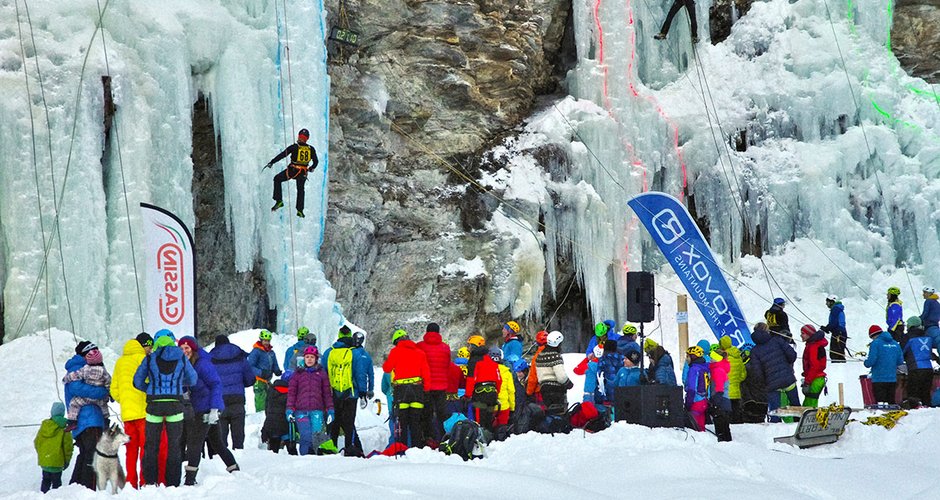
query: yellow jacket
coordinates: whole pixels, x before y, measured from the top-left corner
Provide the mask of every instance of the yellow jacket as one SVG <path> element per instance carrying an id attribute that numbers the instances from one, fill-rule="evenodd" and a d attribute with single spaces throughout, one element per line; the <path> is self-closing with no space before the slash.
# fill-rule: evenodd
<path id="1" fill-rule="evenodd" d="M 124 422 L 146 418 L 146 394 L 133 386 L 133 379 L 136 371 L 146 356 L 144 349 L 136 339 L 131 339 L 126 342 L 123 349 L 123 355 L 117 359 L 112 375 L 110 390 L 112 398 L 121 406 L 121 417 Z"/>
<path id="2" fill-rule="evenodd" d="M 741 399 L 741 394 L 740 385 L 747 376 L 746 368 L 740 350 L 736 347 L 729 347 L 725 350 L 730 364 L 729 381 L 729 399 Z"/>
<path id="3" fill-rule="evenodd" d="M 505 365 L 500 363 L 498 364 L 500 376 L 502 382 L 498 398 L 499 409 L 502 410 L 508 409 L 511 411 L 515 411 L 515 388 L 512 371 Z"/>

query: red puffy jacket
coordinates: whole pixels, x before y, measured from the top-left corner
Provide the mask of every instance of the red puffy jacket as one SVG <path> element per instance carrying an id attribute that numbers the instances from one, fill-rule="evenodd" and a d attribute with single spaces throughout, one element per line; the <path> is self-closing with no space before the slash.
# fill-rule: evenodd
<path id="1" fill-rule="evenodd" d="M 825 371 L 827 365 L 826 350 L 828 343 L 822 331 L 818 331 L 806 341 L 802 358 L 803 364 L 803 376 L 805 383 L 809 384 L 817 378 L 826 376 Z"/>
<path id="2" fill-rule="evenodd" d="M 411 340 L 406 339 L 399 341 L 389 354 L 388 358 L 383 365 L 383 371 L 392 374 L 392 383 L 417 377 L 421 379 L 425 391 L 430 390 L 431 376 L 425 353 Z"/>
<path id="3" fill-rule="evenodd" d="M 451 362 L 449 370 L 447 393 L 450 394 L 457 394 L 460 387 L 464 385 L 466 381 L 463 372 L 459 366 Z"/>
<path id="4" fill-rule="evenodd" d="M 449 371 L 452 364 L 451 357 L 451 350 L 447 343 L 442 342 L 442 338 L 439 332 L 427 332 L 424 336 L 424 340 L 416 344 L 425 353 L 431 376 L 430 391 L 445 391 L 448 386 Z"/>
<path id="5" fill-rule="evenodd" d="M 495 382 L 497 391 L 501 390 L 502 382 L 497 363 L 487 355 L 482 357 L 479 361 L 477 361 L 474 367 L 473 373 L 468 374 L 465 389 L 467 395 L 471 395 L 476 384 L 483 382 Z"/>

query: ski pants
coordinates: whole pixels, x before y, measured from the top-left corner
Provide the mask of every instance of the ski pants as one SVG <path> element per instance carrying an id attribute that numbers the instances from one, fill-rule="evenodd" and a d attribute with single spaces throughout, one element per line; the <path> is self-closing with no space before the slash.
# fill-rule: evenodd
<path id="1" fill-rule="evenodd" d="M 183 452 L 184 413 L 183 403 L 179 400 L 148 400 L 146 416 L 144 450 L 142 466 L 142 484 L 151 485 L 157 484 L 159 477 L 160 462 L 165 463 L 165 485 L 178 487 L 181 483 Z M 166 450 L 165 454 L 160 451 L 163 432 L 166 436 Z"/>
<path id="2" fill-rule="evenodd" d="M 136 419 L 124 422 L 124 429 L 130 440 L 126 445 L 126 478 L 128 483 L 135 489 L 139 487 L 142 477 L 141 470 L 143 463 L 143 458 L 145 443 L 146 419 Z M 167 455 L 166 438 L 166 433 L 161 433 L 160 439 L 161 443 L 158 453 L 158 480 L 160 484 L 165 484 L 166 459 Z"/>
<path id="3" fill-rule="evenodd" d="M 708 406 L 708 401 L 704 399 L 691 403 L 687 408 L 690 415 L 697 426 L 696 431 L 705 432 L 705 416 Z"/>
<path id="4" fill-rule="evenodd" d="M 245 397 L 239 396 L 223 396 L 225 407 L 219 417 L 219 429 L 222 443 L 227 445 L 229 434 L 231 431 L 232 443 L 232 449 L 243 449 L 245 437 L 245 420 L 246 416 L 245 405 Z"/>
<path id="5" fill-rule="evenodd" d="M 691 35 L 696 38 L 697 34 L 697 24 L 694 0 L 675 0 L 667 15 L 660 31 L 664 34 L 667 34 L 675 16 L 682 7 L 685 6 L 689 17 L 691 28 Z"/>
<path id="6" fill-rule="evenodd" d="M 444 434 L 443 423 L 449 416 L 447 409 L 447 402 L 446 391 L 440 390 L 440 391 L 427 391 L 427 399 L 428 403 L 425 409 L 425 414 L 424 419 L 426 426 L 425 433 L 428 438 L 436 441 L 440 441 Z"/>
<path id="7" fill-rule="evenodd" d="M 394 385 L 394 399 L 396 406 L 397 416 L 399 427 L 399 434 L 397 441 L 407 446 L 420 447 L 425 446 L 424 425 L 422 419 L 424 415 L 425 392 L 420 381 L 416 383 Z"/>
<path id="8" fill-rule="evenodd" d="M 296 419 L 295 424 L 296 429 L 300 436 L 298 446 L 298 450 L 301 455 L 315 454 L 320 445 L 326 439 L 325 437 L 319 438 L 315 441 L 313 437 L 318 435 L 323 436 L 325 428 L 325 421 L 324 412 L 317 410 L 303 412 L 297 412 L 295 415 Z"/>
<path id="9" fill-rule="evenodd" d="M 916 369 L 909 371 L 907 379 L 907 393 L 908 397 L 913 397 L 918 399 L 924 406 L 929 406 L 931 401 L 931 393 L 933 377 L 933 370 L 927 368 L 923 369 Z"/>
<path id="10" fill-rule="evenodd" d="M 334 392 L 334 419 L 330 426 L 330 436 L 334 443 L 338 446 L 338 441 L 340 430 L 344 435 L 344 449 L 351 451 L 356 447 L 355 422 L 358 404 L 358 398 L 338 398 L 336 392 Z"/>
<path id="11" fill-rule="evenodd" d="M 847 337 L 845 334 L 836 332 L 832 334 L 830 346 L 830 360 L 834 363 L 841 363 L 845 362 L 845 352 Z"/>
<path id="12" fill-rule="evenodd" d="M 62 486 L 62 471 L 56 472 L 42 471 L 41 493 L 45 493 L 52 489 L 56 489 Z"/>
<path id="13" fill-rule="evenodd" d="M 92 490 L 96 490 L 96 476 L 92 464 L 95 453 L 95 446 L 102 433 L 102 429 L 98 427 L 91 427 L 86 429 L 76 437 L 75 443 L 79 449 L 79 453 L 76 459 L 72 476 L 69 482 L 71 484 L 80 484 Z"/>
<path id="14" fill-rule="evenodd" d="M 187 448 L 186 453 L 187 466 L 191 468 L 198 468 L 201 460 L 202 451 L 207 438 L 213 451 L 220 456 L 227 467 L 237 464 L 234 457 L 224 442 L 222 442 L 218 424 L 214 425 L 209 424 L 204 420 L 207 413 L 197 412 L 192 419 L 186 421 Z"/>
<path id="15" fill-rule="evenodd" d="M 876 402 L 879 403 L 895 404 L 897 403 L 895 395 L 897 386 L 897 382 L 873 382 L 872 384 L 873 392 Z"/>
<path id="16" fill-rule="evenodd" d="M 282 201 L 282 183 L 291 179 L 295 179 L 297 188 L 296 210 L 303 211 L 305 198 L 304 187 L 307 177 L 307 171 L 290 165 L 288 168 L 276 175 L 273 181 L 274 185 L 273 194 L 274 201 Z"/>
<path id="17" fill-rule="evenodd" d="M 795 383 L 785 388 L 784 389 L 767 391 L 768 413 L 783 406 L 798 406 L 800 403 L 799 397 Z M 775 417 L 771 416 L 769 419 L 770 422 L 781 422 L 780 417 Z M 789 422 L 793 420 L 785 420 Z"/>
<path id="18" fill-rule="evenodd" d="M 253 386 L 254 396 L 255 411 L 260 413 L 265 411 L 268 385 L 269 385 L 267 381 L 257 380 Z"/>
<path id="19" fill-rule="evenodd" d="M 803 406 L 812 407 L 818 407 L 818 400 L 824 389 L 826 384 L 826 377 L 818 377 L 810 381 L 805 380 L 802 389 L 804 396 Z"/>

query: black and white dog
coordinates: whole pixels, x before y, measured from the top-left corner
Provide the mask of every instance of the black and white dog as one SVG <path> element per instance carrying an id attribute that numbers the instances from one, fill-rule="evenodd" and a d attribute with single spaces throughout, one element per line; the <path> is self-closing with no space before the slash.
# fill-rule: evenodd
<path id="1" fill-rule="evenodd" d="M 97 443 L 93 462 L 93 466 L 96 476 L 97 490 L 104 490 L 109 482 L 111 483 L 111 493 L 116 494 L 125 486 L 126 477 L 118 455 L 120 447 L 129 441 L 128 437 L 119 425 L 114 424 L 102 434 Z"/>

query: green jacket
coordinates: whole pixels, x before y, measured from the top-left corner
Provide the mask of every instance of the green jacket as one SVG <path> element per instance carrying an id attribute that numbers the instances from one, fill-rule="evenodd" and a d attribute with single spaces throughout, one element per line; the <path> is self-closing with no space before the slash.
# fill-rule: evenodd
<path id="1" fill-rule="evenodd" d="M 73 450 L 73 439 L 71 433 L 64 430 L 66 423 L 65 417 L 57 416 L 43 421 L 34 441 L 34 445 L 38 456 L 38 464 L 45 472 L 61 472 L 69 465 Z"/>
<path id="2" fill-rule="evenodd" d="M 730 364 L 729 381 L 729 392 L 728 397 L 731 399 L 741 399 L 740 383 L 745 380 L 747 374 L 745 364 L 742 359 L 740 350 L 736 347 L 731 346 L 725 349 Z"/>

